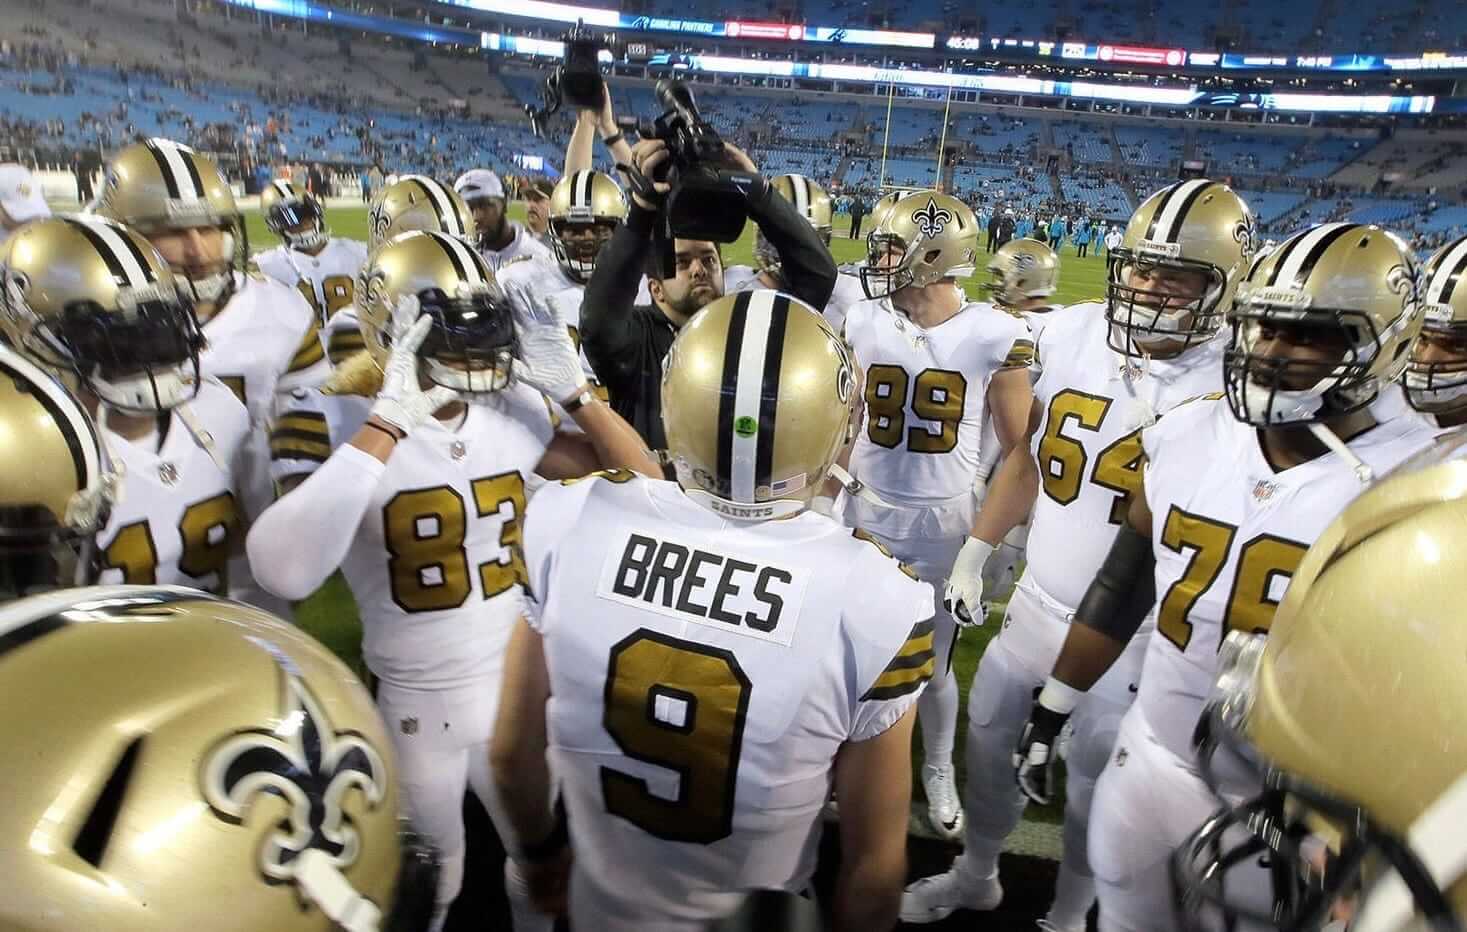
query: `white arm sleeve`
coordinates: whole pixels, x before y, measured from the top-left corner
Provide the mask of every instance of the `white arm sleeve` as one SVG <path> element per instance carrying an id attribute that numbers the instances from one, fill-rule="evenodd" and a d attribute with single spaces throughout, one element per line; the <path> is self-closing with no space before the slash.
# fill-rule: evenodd
<path id="1" fill-rule="evenodd" d="M 368 453 L 348 444 L 337 449 L 307 480 L 266 509 L 250 528 L 246 544 L 250 565 L 258 583 L 282 599 L 299 600 L 311 594 L 340 566 L 353 542 L 358 527 L 386 465 Z"/>

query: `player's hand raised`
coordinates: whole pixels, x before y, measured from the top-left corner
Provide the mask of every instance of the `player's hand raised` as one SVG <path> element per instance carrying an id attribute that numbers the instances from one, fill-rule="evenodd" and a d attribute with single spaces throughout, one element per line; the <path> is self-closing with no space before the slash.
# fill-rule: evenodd
<path id="1" fill-rule="evenodd" d="M 516 322 L 520 346 L 520 357 L 514 361 L 515 376 L 562 405 L 574 400 L 586 387 L 586 379 L 567 326 L 557 310 L 551 308 L 533 315 L 517 315 Z"/>
<path id="2" fill-rule="evenodd" d="M 392 349 L 385 367 L 383 383 L 369 415 L 406 436 L 432 416 L 437 410 L 458 399 L 457 391 L 438 385 L 424 391 L 419 381 L 417 351 L 434 323 L 431 317 L 421 315 L 419 301 L 414 295 L 404 295 L 394 309 L 391 327 Z"/>

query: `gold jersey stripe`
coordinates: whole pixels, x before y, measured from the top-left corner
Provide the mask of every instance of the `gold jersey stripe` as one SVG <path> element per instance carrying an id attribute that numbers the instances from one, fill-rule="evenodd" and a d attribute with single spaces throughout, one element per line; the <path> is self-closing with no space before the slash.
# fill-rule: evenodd
<path id="1" fill-rule="evenodd" d="M 1016 340 L 1006 356 L 1001 368 L 1027 368 L 1034 362 L 1036 352 L 1034 343 L 1029 340 Z"/>
<path id="2" fill-rule="evenodd" d="M 320 340 L 317 326 L 313 322 L 297 349 L 289 365 L 288 372 L 293 373 L 304 370 L 322 360 L 326 354 Z"/>

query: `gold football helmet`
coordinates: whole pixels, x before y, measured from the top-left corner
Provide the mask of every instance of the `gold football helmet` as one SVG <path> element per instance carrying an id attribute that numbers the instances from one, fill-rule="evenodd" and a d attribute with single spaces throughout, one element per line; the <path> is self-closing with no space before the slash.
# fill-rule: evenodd
<path id="1" fill-rule="evenodd" d="M 509 383 L 517 347 L 514 325 L 507 301 L 486 262 L 463 239 L 443 233 L 415 231 L 394 238 L 374 252 L 358 278 L 355 300 L 360 326 L 368 352 L 380 367 L 386 364 L 395 330 L 411 325 L 412 320 L 402 320 L 399 307 L 404 298 L 417 299 L 418 315 L 429 315 L 436 321 L 418 351 L 424 374 L 434 383 L 468 394 L 485 394 L 500 390 Z"/>
<path id="2" fill-rule="evenodd" d="M 869 218 L 873 229 L 879 226 L 886 215 L 897 202 L 911 193 L 907 191 L 895 190 L 884 195 L 875 202 L 870 213 Z"/>
<path id="3" fill-rule="evenodd" d="M 260 204 L 266 227 L 293 249 L 310 252 L 324 246 L 329 238 L 323 207 L 317 198 L 289 179 L 273 180 L 261 191 Z M 308 224 L 304 232 L 292 232 L 294 228 L 303 224 Z"/>
<path id="4" fill-rule="evenodd" d="M 477 237 L 475 224 L 466 203 L 452 188 L 426 176 L 418 175 L 404 175 L 392 184 L 384 187 L 374 198 L 369 211 L 369 250 L 375 250 L 396 236 L 409 231 L 423 231 L 445 233 L 473 244 Z"/>
<path id="5" fill-rule="evenodd" d="M 35 590 L 90 582 L 92 536 L 106 524 L 119 478 L 111 468 L 91 418 L 76 399 L 53 377 L 18 353 L 0 343 L 0 437 L 4 437 L 10 454 L 0 459 L 0 603 Z"/>
<path id="6" fill-rule="evenodd" d="M 771 179 L 770 185 L 775 192 L 793 204 L 796 209 L 817 232 L 828 248 L 832 234 L 832 200 L 822 187 L 802 174 L 784 174 Z M 756 266 L 761 270 L 775 276 L 779 275 L 781 262 L 778 252 L 757 227 L 754 252 Z"/>
<path id="7" fill-rule="evenodd" d="M 1049 297 L 1055 290 L 1058 278 L 1059 258 L 1050 247 L 1036 240 L 1024 238 L 1010 240 L 995 252 L 986 267 L 990 279 L 983 286 L 995 305 L 1005 310 L 1017 307 L 1029 299 Z"/>
<path id="8" fill-rule="evenodd" d="M 1409 248 L 1395 236 L 1374 225 L 1335 223 L 1317 226 L 1289 238 L 1262 261 L 1255 263 L 1239 287 L 1231 316 L 1232 336 L 1224 355 L 1224 387 L 1235 417 L 1254 426 L 1315 422 L 1364 407 L 1376 397 L 1381 387 L 1399 377 L 1409 360 L 1410 347 L 1421 329 L 1423 314 L 1418 295 L 1418 268 Z M 1267 353 L 1272 331 L 1308 331 L 1309 342 L 1316 346 L 1339 346 L 1340 358 L 1324 363 Z"/>
<path id="9" fill-rule="evenodd" d="M 1232 631 L 1223 649 L 1213 694 L 1198 728 L 1201 769 L 1216 789 L 1236 789 L 1247 781 L 1261 795 L 1214 815 L 1178 850 L 1174 864 L 1180 915 L 1212 928 L 1319 929 L 1331 919 L 1349 918 L 1348 929 L 1382 932 L 1467 928 L 1467 744 L 1458 739 L 1467 686 L 1460 668 L 1467 646 L 1460 588 L 1467 566 L 1467 468 L 1461 436 L 1454 436 L 1404 465 L 1356 499 L 1313 544 L 1293 576 L 1267 635 Z M 1237 892 L 1257 887 L 1240 876 L 1262 857 L 1270 861 L 1273 897 L 1261 903 L 1241 901 Z"/>
<path id="10" fill-rule="evenodd" d="M 1107 319 L 1111 323 L 1110 344 L 1116 351 L 1133 356 L 1149 355 L 1160 347 L 1172 354 L 1211 339 L 1221 327 L 1255 250 L 1255 222 L 1246 202 L 1225 185 L 1202 178 L 1174 183 L 1149 196 L 1131 216 L 1119 246 L 1108 253 Z M 1191 301 L 1168 290 L 1147 286 L 1155 270 L 1199 273 L 1203 282 L 1200 294 Z"/>
<path id="11" fill-rule="evenodd" d="M 557 260 L 567 275 L 577 282 L 586 283 L 594 271 L 597 256 L 615 231 L 626 219 L 628 209 L 622 189 L 611 176 L 595 170 L 582 170 L 566 176 L 557 183 L 551 193 L 549 207 L 549 235 Z"/>
<path id="12" fill-rule="evenodd" d="M 1457 413 L 1467 407 L 1467 280 L 1467 235 L 1439 249 L 1427 262 L 1422 275 L 1422 294 L 1424 317 L 1421 335 L 1412 346 L 1412 355 L 1404 374 L 1405 393 L 1410 405 L 1420 411 L 1435 414 Z"/>
<path id="13" fill-rule="evenodd" d="M 221 229 L 223 236 L 219 259 L 206 267 L 173 269 L 195 302 L 223 307 L 235 291 L 235 274 L 242 274 L 247 267 L 249 250 L 246 227 L 227 180 L 211 158 L 187 146 L 169 140 L 156 138 L 126 146 L 109 162 L 95 212 L 150 236 L 166 232 L 209 227 Z"/>
<path id="14" fill-rule="evenodd" d="M 5 286 L 0 294 L 0 325 L 13 346 L 43 365 L 74 373 L 84 387 L 107 405 L 128 412 L 160 412 L 179 405 L 197 394 L 204 338 L 190 300 L 178 292 L 177 278 L 157 250 L 138 233 L 98 216 L 68 216 L 35 221 L 17 230 L 0 250 L 0 275 Z"/>
<path id="15" fill-rule="evenodd" d="M 976 270 L 978 227 L 975 215 L 963 202 L 949 195 L 932 192 L 920 192 L 900 199 L 872 229 L 867 238 L 868 259 L 859 272 L 863 289 L 869 299 L 885 297 L 907 287 L 921 288 L 945 279 L 971 276 Z"/>
<path id="16" fill-rule="evenodd" d="M 402 833 L 394 749 L 369 694 L 341 662 L 300 629 L 256 609 L 179 587 L 112 586 L 69 590 L 31 597 L 0 608 L 0 701 L 8 711 L 0 721 L 7 754 L 0 767 L 7 798 L 0 816 L 0 866 L 8 880 L 0 905 L 0 928 L 34 930 L 108 929 L 112 932 L 218 928 L 267 931 L 424 928 L 432 901 L 433 862 Z"/>
<path id="17" fill-rule="evenodd" d="M 666 358 L 662 382 L 662 405 L 667 444 L 680 484 L 690 497 L 721 515 L 742 520 L 764 520 L 798 512 L 814 497 L 852 431 L 854 371 L 849 349 L 817 312 L 793 297 L 771 290 L 754 290 L 720 298 L 707 306 L 681 329 Z"/>

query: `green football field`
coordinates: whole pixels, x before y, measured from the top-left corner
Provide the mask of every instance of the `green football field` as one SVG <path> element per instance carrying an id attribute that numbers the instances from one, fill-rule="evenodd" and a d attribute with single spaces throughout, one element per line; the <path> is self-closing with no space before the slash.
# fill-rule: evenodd
<path id="1" fill-rule="evenodd" d="M 296 617 L 300 624 L 364 674 L 360 654 L 360 630 L 355 605 L 343 580 L 337 575 L 298 607 Z M 1099 298 L 1104 292 L 1105 262 L 1094 257 L 1078 258 L 1073 246 L 1064 247 L 1061 254 L 1061 279 L 1056 303 L 1067 304 Z M 997 633 L 1002 611 L 995 611 L 986 626 L 964 632 L 951 660 L 961 694 L 960 716 L 965 722 L 968 692 L 983 646 Z M 329 211 L 328 221 L 333 234 L 366 241 L 367 221 L 365 208 L 338 208 Z M 753 231 L 749 226 L 741 238 L 723 250 L 725 265 L 753 264 Z M 837 236 L 832 243 L 832 252 L 840 264 L 858 261 L 864 254 L 864 243 Z M 266 230 L 258 212 L 247 214 L 249 240 L 253 249 L 263 249 L 279 241 Z M 1027 817 L 1044 821 L 1060 821 L 1062 810 L 1062 800 L 1042 810 L 1031 806 Z M 966 727 L 959 725 L 955 755 L 961 785 Z M 964 285 L 971 298 L 981 299 L 977 276 Z M 511 216 L 523 221 L 523 207 L 517 204 L 511 207 Z M 920 742 L 915 742 L 913 768 L 920 766 Z M 836 220 L 837 229 L 849 228 L 843 217 Z M 914 785 L 920 788 L 920 779 L 914 779 Z"/>

